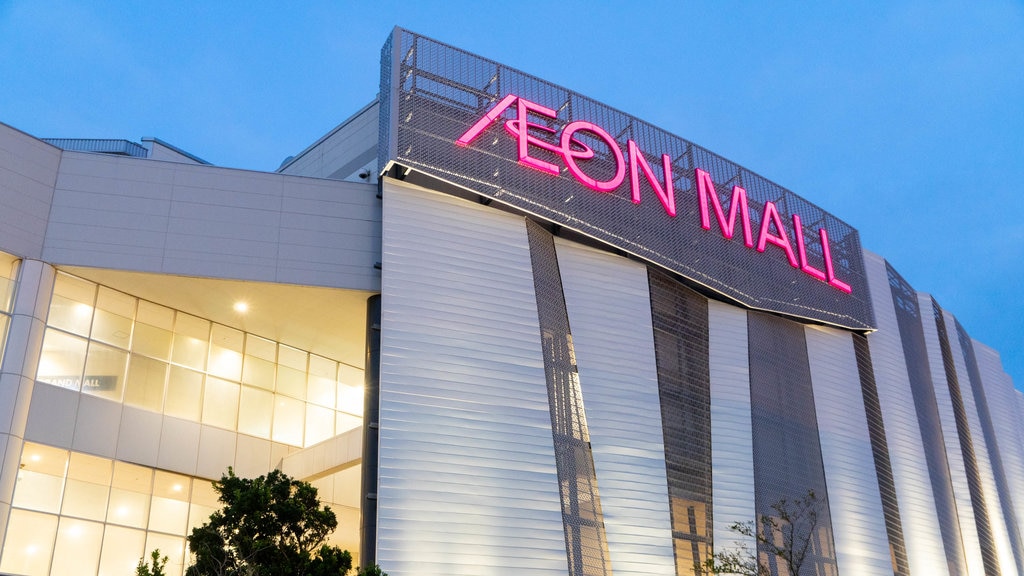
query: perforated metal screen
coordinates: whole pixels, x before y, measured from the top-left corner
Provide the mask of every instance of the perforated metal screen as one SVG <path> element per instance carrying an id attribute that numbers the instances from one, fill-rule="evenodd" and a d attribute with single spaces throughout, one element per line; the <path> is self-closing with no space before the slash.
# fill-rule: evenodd
<path id="1" fill-rule="evenodd" d="M 574 230 L 660 266 L 744 305 L 858 330 L 875 328 L 857 230 L 780 186 L 690 142 L 584 96 L 497 63 L 402 29 L 396 29 L 382 50 L 380 167 L 395 169 L 399 178 L 410 172 L 436 178 Z M 695 171 L 698 167 L 708 173 L 727 216 L 734 186 L 745 188 L 749 201 L 749 218 L 755 245 L 748 248 L 740 231 L 725 239 L 711 209 L 711 230 L 702 229 Z M 826 230 L 835 277 L 851 287 L 848 294 L 792 266 L 784 249 L 769 242 L 760 253 L 756 247 L 767 202 L 776 205 L 784 232 L 772 223 L 766 235 L 785 235 L 796 253 L 796 232 L 791 215 L 800 215 L 807 266 L 824 271 L 827 267 L 818 230 Z M 555 111 L 554 119 L 530 113 L 530 136 L 548 143 L 530 145 L 529 155 L 558 169 L 543 171 L 520 164 L 517 140 L 505 122 L 516 117 L 516 104 L 509 105 L 479 132 L 466 147 L 455 142 L 509 94 Z M 593 131 L 577 131 L 570 147 L 578 152 L 583 144 L 593 150 L 593 157 L 575 159 L 579 171 L 599 182 L 609 180 L 626 165 L 622 184 L 603 194 L 587 187 L 566 167 L 566 155 L 544 149 L 559 146 L 559 132 L 576 120 L 601 128 L 618 144 L 618 154 Z M 670 216 L 643 170 L 638 168 L 639 203 L 634 202 L 628 159 L 630 139 L 635 143 L 660 186 L 664 177 L 662 154 L 669 156 L 677 216 Z"/>

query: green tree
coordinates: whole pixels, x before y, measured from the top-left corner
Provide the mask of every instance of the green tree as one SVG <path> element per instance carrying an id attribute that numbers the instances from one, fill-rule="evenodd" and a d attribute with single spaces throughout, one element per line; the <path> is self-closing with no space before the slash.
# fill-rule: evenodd
<path id="1" fill-rule="evenodd" d="M 770 557 L 775 557 L 780 570 L 785 569 L 790 576 L 798 576 L 803 566 L 813 552 L 813 546 L 820 518 L 822 502 L 818 500 L 813 490 L 809 490 L 803 497 L 792 500 L 782 499 L 771 505 L 773 514 L 759 514 L 757 523 L 752 521 L 735 523 L 729 527 L 733 532 L 755 540 L 759 551 L 764 555 L 760 558 L 744 544 L 740 544 L 735 548 L 713 553 L 704 566 L 709 574 L 734 574 L 744 576 L 768 576 L 772 573 L 765 561 Z"/>
<path id="2" fill-rule="evenodd" d="M 323 543 L 337 525 L 336 515 L 327 507 L 320 505 L 315 487 L 308 483 L 296 480 L 277 470 L 254 479 L 239 478 L 230 467 L 227 473 L 213 485 L 224 508 L 212 514 L 207 523 L 192 530 L 187 539 L 195 561 L 187 570 L 187 576 L 341 576 L 350 571 L 352 563 L 350 552 Z"/>
<path id="3" fill-rule="evenodd" d="M 159 549 L 154 549 L 151 553 L 152 566 L 147 563 L 144 558 L 140 558 L 139 562 L 136 568 L 136 576 L 166 576 L 164 569 L 169 559 L 167 556 L 161 556 Z"/>

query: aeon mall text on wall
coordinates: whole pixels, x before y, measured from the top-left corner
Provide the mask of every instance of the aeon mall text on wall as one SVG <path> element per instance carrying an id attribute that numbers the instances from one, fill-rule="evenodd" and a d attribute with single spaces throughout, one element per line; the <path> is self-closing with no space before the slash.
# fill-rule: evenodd
<path id="1" fill-rule="evenodd" d="M 573 121 L 562 127 L 561 132 L 548 126 L 529 121 L 529 113 L 556 120 L 557 111 L 509 93 L 455 141 L 458 146 L 467 146 L 512 107 L 517 117 L 504 120 L 504 129 L 517 141 L 518 161 L 524 166 L 557 176 L 561 169 L 555 164 L 531 155 L 531 147 L 541 149 L 560 157 L 569 173 L 581 184 L 595 192 L 606 193 L 618 190 L 628 174 L 632 203 L 641 203 L 640 178 L 641 173 L 655 193 L 668 216 L 674 219 L 677 215 L 671 158 L 662 153 L 662 178 L 660 182 L 643 153 L 632 139 L 627 141 L 625 156 L 618 142 L 603 128 L 587 121 Z M 781 250 L 792 267 L 847 294 L 851 293 L 851 286 L 835 276 L 828 235 L 825 228 L 819 228 L 818 234 L 824 266 L 822 271 L 808 263 L 803 227 L 799 215 L 791 215 L 791 225 L 787 227 L 774 202 L 765 201 L 755 244 L 746 189 L 733 186 L 727 214 L 716 192 L 710 173 L 698 167 L 694 172 L 702 229 L 710 231 L 712 212 L 724 238 L 732 239 L 739 226 L 745 247 L 764 253 L 769 244 Z M 574 136 L 578 132 L 585 132 L 603 141 L 613 156 L 615 171 L 609 180 L 597 180 L 582 170 L 578 162 L 595 157 L 595 150 Z M 553 141 L 537 137 L 540 132 Z"/>

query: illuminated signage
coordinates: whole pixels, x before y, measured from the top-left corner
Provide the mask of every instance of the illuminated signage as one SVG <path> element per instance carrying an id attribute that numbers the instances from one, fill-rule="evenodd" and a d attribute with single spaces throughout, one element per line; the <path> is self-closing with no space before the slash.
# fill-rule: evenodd
<path id="1" fill-rule="evenodd" d="M 531 154 L 540 149 L 560 158 L 567 171 L 582 185 L 598 193 L 609 193 L 618 189 L 629 174 L 630 198 L 634 204 L 641 204 L 640 172 L 654 191 L 667 215 L 674 219 L 677 215 L 671 156 L 661 154 L 661 181 L 652 169 L 639 145 L 632 139 L 627 140 L 625 154 L 616 140 L 603 128 L 593 123 L 580 120 L 569 122 L 558 131 L 546 120 L 557 120 L 557 111 L 509 93 L 481 117 L 455 141 L 458 146 L 467 147 L 510 109 L 515 110 L 515 117 L 505 119 L 504 129 L 517 143 L 518 162 L 526 167 L 556 176 L 562 171 L 558 165 Z M 824 269 L 816 268 L 809 263 L 803 225 L 799 215 L 792 213 L 789 224 L 783 220 L 775 201 L 764 201 L 756 243 L 753 235 L 746 189 L 733 185 L 727 216 L 709 172 L 699 167 L 693 170 L 701 225 L 704 230 L 711 230 L 711 211 L 724 238 L 732 239 L 737 226 L 741 226 L 744 246 L 763 254 L 770 244 L 780 250 L 792 267 L 847 294 L 852 292 L 851 285 L 836 277 L 827 230 L 823 227 L 817 229 Z M 595 150 L 578 135 L 590 135 L 584 140 L 602 142 L 611 154 L 614 169 L 610 177 L 600 180 L 587 174 L 579 163 L 595 157 Z M 530 122 L 531 113 L 546 122 Z"/>
<path id="2" fill-rule="evenodd" d="M 626 255 L 673 273 L 698 290 L 747 307 L 856 330 L 872 330 L 875 326 L 859 234 L 855 228 L 794 192 L 699 145 L 586 96 L 506 66 L 406 30 L 396 29 L 382 49 L 378 162 L 384 176 L 511 211 L 548 224 L 566 238 L 593 241 L 615 253 Z"/>

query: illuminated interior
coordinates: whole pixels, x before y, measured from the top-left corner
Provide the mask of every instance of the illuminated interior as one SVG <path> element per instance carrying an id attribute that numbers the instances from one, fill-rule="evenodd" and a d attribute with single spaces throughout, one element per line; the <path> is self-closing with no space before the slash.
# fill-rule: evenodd
<path id="1" fill-rule="evenodd" d="M 336 290 L 81 269 L 58 271 L 35 385 L 65 388 L 113 402 L 270 441 L 292 453 L 362 426 L 366 293 Z M 180 575 L 187 563 L 185 536 L 219 507 L 209 480 L 38 443 L 25 442 L 0 572 L 30 575 L 76 573 L 131 574 L 140 559 L 157 547 L 170 558 L 166 573 Z M 359 464 L 310 479 L 320 492 L 321 501 L 335 510 L 340 525 L 329 541 L 358 555 L 360 468 Z"/>

